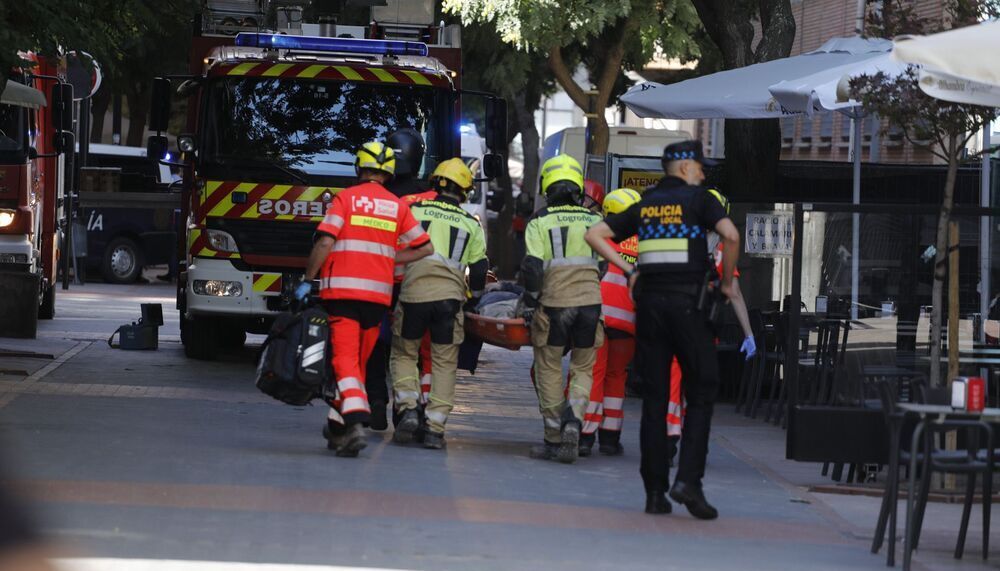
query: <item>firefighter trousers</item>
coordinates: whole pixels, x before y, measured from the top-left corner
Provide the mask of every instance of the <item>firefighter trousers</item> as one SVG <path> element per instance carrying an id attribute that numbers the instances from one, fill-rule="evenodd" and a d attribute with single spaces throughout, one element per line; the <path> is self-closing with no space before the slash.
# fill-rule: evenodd
<path id="1" fill-rule="evenodd" d="M 640 470 L 647 491 L 666 490 L 669 486 L 670 444 L 668 438 L 667 421 L 672 361 L 676 355 L 683 373 L 683 395 L 687 404 L 676 480 L 699 487 L 704 474 L 714 403 L 719 387 L 719 375 L 714 338 L 705 319 L 697 309 L 695 297 L 687 294 L 641 292 L 637 297 L 637 359 L 644 385 L 640 440 L 641 455 Z"/>
<path id="2" fill-rule="evenodd" d="M 332 352 L 331 361 L 338 394 L 334 402 L 329 416 L 330 420 L 344 424 L 367 422 L 370 416 L 370 409 L 365 388 L 366 366 L 379 335 L 379 325 L 386 308 L 375 303 L 351 300 L 335 300 L 326 304 L 329 317 Z"/>
<path id="3" fill-rule="evenodd" d="M 596 357 L 596 349 L 603 344 L 604 333 L 600 321 L 601 305 L 555 308 L 541 306 L 534 314 L 531 325 L 531 335 L 534 352 L 534 382 L 544 426 L 544 438 L 546 442 L 554 444 L 561 442 L 561 428 L 566 421 L 582 422 L 589 399 L 593 381 L 593 369 Z M 562 371 L 562 357 L 567 346 L 570 350 L 569 388 L 564 390 Z"/>
<path id="4" fill-rule="evenodd" d="M 440 300 L 430 302 L 412 303 L 400 302 L 397 306 L 393 327 L 393 340 L 391 366 L 395 404 L 397 411 L 416 409 L 421 399 L 420 373 L 418 362 L 425 334 L 429 332 L 430 340 L 431 380 L 425 413 L 428 428 L 434 432 L 443 433 L 448 416 L 453 408 L 459 347 L 464 338 L 464 317 L 459 300 Z"/>
<path id="5" fill-rule="evenodd" d="M 589 400 L 584 419 L 583 434 L 594 434 L 597 430 L 613 432 L 621 432 L 623 423 L 623 409 L 628 366 L 632 360 L 635 350 L 635 337 L 620 330 L 607 328 L 605 332 L 605 342 L 597 349 L 595 362 L 593 368 L 593 382 Z"/>

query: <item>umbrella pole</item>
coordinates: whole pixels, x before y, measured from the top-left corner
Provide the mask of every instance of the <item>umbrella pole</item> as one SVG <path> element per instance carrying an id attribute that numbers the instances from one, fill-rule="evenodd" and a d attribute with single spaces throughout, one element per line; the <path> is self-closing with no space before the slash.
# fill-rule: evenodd
<path id="1" fill-rule="evenodd" d="M 858 320 L 859 266 L 860 222 L 860 214 L 856 212 L 852 214 L 852 235 L 851 300 L 851 320 Z M 851 116 L 852 139 L 853 183 L 853 194 L 852 205 L 860 205 L 861 165 L 861 125 L 860 116 L 856 113 Z"/>
<path id="2" fill-rule="evenodd" d="M 980 241 L 980 324 L 981 322 L 979 342 L 985 342 L 985 321 L 988 315 L 992 291 L 991 286 L 990 266 L 991 254 L 991 217 L 983 216 L 980 221 L 981 236 Z M 990 207 L 990 154 L 988 150 L 991 145 L 990 137 L 991 133 L 991 126 L 988 121 L 983 127 L 982 140 L 981 192 L 980 201 L 980 206 L 986 208 Z"/>

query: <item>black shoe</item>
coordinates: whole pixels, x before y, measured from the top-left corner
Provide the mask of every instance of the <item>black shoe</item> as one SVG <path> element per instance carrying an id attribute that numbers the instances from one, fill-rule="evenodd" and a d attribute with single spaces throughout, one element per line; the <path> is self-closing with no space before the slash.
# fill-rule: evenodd
<path id="1" fill-rule="evenodd" d="M 661 490 L 655 490 L 646 493 L 645 513 L 650 514 L 670 514 L 672 511 L 672 504 L 667 500 L 665 492 Z"/>
<path id="2" fill-rule="evenodd" d="M 443 433 L 440 433 L 429 430 L 424 433 L 423 444 L 424 448 L 433 449 L 437 449 L 439 450 L 445 448 L 446 444 Z"/>
<path id="3" fill-rule="evenodd" d="M 336 456 L 341 457 L 357 457 L 359 454 L 367 445 L 365 438 L 365 433 L 361 424 L 355 423 L 348 426 L 337 447 Z"/>
<path id="4" fill-rule="evenodd" d="M 620 443 L 616 442 L 614 443 L 603 443 L 599 445 L 599 452 L 603 455 L 612 456 L 616 456 L 623 455 L 624 451 L 624 447 Z"/>
<path id="5" fill-rule="evenodd" d="M 553 460 L 557 458 L 561 445 L 545 442 L 541 445 L 532 446 L 529 452 L 529 456 L 534 459 Z"/>
<path id="6" fill-rule="evenodd" d="M 571 463 L 575 462 L 579 454 L 581 427 L 581 422 L 574 420 L 570 420 L 563 424 L 561 432 L 561 442 L 558 450 L 557 459 L 563 463 Z"/>
<path id="7" fill-rule="evenodd" d="M 596 440 L 596 435 L 592 433 L 590 434 L 584 434 L 580 435 L 578 453 L 580 457 L 587 457 L 591 456 L 593 446 Z"/>
<path id="8" fill-rule="evenodd" d="M 324 425 L 322 433 L 327 442 L 327 448 L 330 450 L 337 450 L 343 438 L 345 430 L 342 425 L 336 424 L 329 420 L 326 425 Z"/>
<path id="9" fill-rule="evenodd" d="M 598 430 L 599 452 L 604 455 L 613 456 L 623 455 L 624 450 L 620 442 L 621 431 L 614 431 L 603 429 Z"/>
<path id="10" fill-rule="evenodd" d="M 393 436 L 393 442 L 400 444 L 406 444 L 411 443 L 414 439 L 414 435 L 420 427 L 419 415 L 415 409 L 409 409 L 403 412 L 396 426 Z"/>
<path id="11" fill-rule="evenodd" d="M 387 403 L 376 401 L 370 405 L 372 410 L 369 422 L 369 428 L 375 431 L 385 431 L 388 427 L 387 410 Z"/>
<path id="12" fill-rule="evenodd" d="M 697 486 L 680 482 L 675 482 L 669 493 L 670 498 L 684 505 L 691 515 L 699 519 L 708 520 L 716 519 L 718 516 L 718 511 L 712 506 L 707 501 L 700 486 Z"/>

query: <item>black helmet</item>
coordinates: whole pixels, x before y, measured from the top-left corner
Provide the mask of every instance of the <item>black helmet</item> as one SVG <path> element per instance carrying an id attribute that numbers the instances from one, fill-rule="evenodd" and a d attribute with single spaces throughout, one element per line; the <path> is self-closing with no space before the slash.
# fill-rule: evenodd
<path id="1" fill-rule="evenodd" d="M 409 177 L 416 176 L 423 162 L 425 147 L 423 139 L 419 132 L 412 128 L 403 128 L 391 133 L 386 140 L 395 153 L 396 161 L 396 176 Z"/>

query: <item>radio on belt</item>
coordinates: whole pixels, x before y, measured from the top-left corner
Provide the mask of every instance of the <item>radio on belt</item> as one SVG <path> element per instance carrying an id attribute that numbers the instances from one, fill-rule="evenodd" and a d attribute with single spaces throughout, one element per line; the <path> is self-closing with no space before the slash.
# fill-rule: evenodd
<path id="1" fill-rule="evenodd" d="M 952 408 L 964 410 L 970 412 L 981 412 L 985 407 L 985 401 L 986 389 L 985 380 L 981 377 L 959 377 L 953 380 L 952 389 Z"/>

